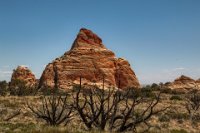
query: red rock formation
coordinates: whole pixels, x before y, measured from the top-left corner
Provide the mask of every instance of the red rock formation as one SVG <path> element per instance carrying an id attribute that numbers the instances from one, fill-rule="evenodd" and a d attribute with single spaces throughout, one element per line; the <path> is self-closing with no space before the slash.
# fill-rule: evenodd
<path id="1" fill-rule="evenodd" d="M 52 88 L 55 87 L 65 89 L 69 88 L 75 84 L 79 84 L 80 75 L 82 78 L 82 83 L 85 84 L 92 85 L 94 84 L 102 87 L 103 77 L 105 78 L 105 87 L 118 87 L 124 89 L 130 87 L 134 87 L 138 88 L 140 85 L 137 78 L 135 74 L 131 68 L 129 62 L 121 58 L 116 58 L 114 53 L 106 48 L 102 43 L 102 39 L 91 31 L 86 29 L 81 29 L 70 50 L 60 57 L 55 60 L 51 63 L 47 65 L 41 77 L 39 86 L 42 87 L 47 86 Z"/>
<path id="2" fill-rule="evenodd" d="M 17 69 L 13 70 L 13 73 L 11 79 L 10 86 L 13 86 L 14 85 L 16 80 L 19 80 L 25 82 L 26 86 L 29 87 L 35 87 L 37 82 L 35 75 L 26 67 L 22 66 L 18 66 Z"/>
<path id="3" fill-rule="evenodd" d="M 174 80 L 174 82 L 168 84 L 167 87 L 171 88 L 172 89 L 197 89 L 198 87 L 198 83 L 197 85 L 198 80 L 196 81 L 193 79 L 189 77 L 182 75 L 182 76 Z"/>
<path id="4" fill-rule="evenodd" d="M 200 90 L 200 79 L 198 79 L 197 81 L 196 79 L 196 84 Z"/>

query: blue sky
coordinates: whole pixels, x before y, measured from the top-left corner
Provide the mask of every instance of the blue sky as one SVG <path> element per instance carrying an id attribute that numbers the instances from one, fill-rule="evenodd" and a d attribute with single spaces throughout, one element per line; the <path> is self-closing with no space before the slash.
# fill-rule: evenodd
<path id="1" fill-rule="evenodd" d="M 47 64 L 57 57 L 61 56 L 65 51 L 69 50 L 80 28 L 84 27 L 90 29 L 99 35 L 102 39 L 107 48 L 115 52 L 118 57 L 123 57 L 129 61 L 137 76 L 142 84 L 171 81 L 182 74 L 187 75 L 195 79 L 200 78 L 200 63 L 199 59 L 200 55 L 200 0 L 111 0 L 34 0 L 0 0 L 0 80 L 10 80 L 12 70 L 19 65 L 27 65 L 36 75 L 38 79 Z"/>

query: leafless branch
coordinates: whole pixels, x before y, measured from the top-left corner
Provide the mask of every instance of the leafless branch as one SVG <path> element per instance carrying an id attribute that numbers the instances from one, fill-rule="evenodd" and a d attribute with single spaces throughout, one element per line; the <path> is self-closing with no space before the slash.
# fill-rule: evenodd
<path id="1" fill-rule="evenodd" d="M 39 106 L 34 106 L 27 103 L 27 107 L 31 110 L 33 114 L 35 114 L 37 118 L 45 120 L 47 124 L 51 125 L 52 126 L 57 126 L 61 124 L 65 123 L 65 125 L 72 119 L 72 115 L 73 109 L 72 105 L 68 104 L 67 98 L 69 97 L 67 96 L 63 96 L 65 97 L 53 95 L 48 97 L 46 96 L 45 95 L 42 99 L 42 105 L 38 107 Z"/>

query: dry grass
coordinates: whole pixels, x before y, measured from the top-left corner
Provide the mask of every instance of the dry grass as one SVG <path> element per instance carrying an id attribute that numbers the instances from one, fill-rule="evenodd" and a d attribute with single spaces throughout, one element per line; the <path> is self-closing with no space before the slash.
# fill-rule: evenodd
<path id="1" fill-rule="evenodd" d="M 97 130 L 95 131 L 87 131 L 82 123 L 77 119 L 73 120 L 70 124 L 65 127 L 59 126 L 61 127 L 52 127 L 46 126 L 44 122 L 43 121 L 36 118 L 34 116 L 27 107 L 26 104 L 27 101 L 32 104 L 36 105 L 41 104 L 40 102 L 41 96 L 32 96 L 22 97 L 12 96 L 9 96 L 5 97 L 0 97 L 0 132 L 3 133 L 14 133 L 12 132 L 21 133 L 75 133 L 88 133 L 86 132 L 93 133 L 99 133 L 101 132 Z M 170 94 L 164 94 L 162 97 L 161 103 L 159 104 L 158 108 L 162 108 L 162 107 L 171 105 L 171 108 L 164 112 L 156 116 L 151 119 L 151 123 L 153 126 L 150 131 L 151 132 L 155 132 L 178 133 L 193 132 L 195 133 L 200 131 L 200 122 L 198 121 L 195 123 L 191 123 L 191 122 L 188 117 L 187 111 L 184 106 L 185 103 L 184 100 L 178 99 L 180 100 L 173 99 L 169 99 L 173 96 Z M 16 111 L 20 109 L 21 109 L 21 114 L 8 121 L 4 121 L 5 119 L 11 115 Z M 182 95 L 179 96 L 183 99 Z M 142 129 L 142 124 L 141 127 Z"/>

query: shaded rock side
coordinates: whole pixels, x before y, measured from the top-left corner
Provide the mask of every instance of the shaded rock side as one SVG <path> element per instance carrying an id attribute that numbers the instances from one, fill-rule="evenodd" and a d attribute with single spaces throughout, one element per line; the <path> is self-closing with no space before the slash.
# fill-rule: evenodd
<path id="1" fill-rule="evenodd" d="M 86 29 L 81 29 L 76 38 L 70 50 L 63 55 L 47 65 L 41 77 L 39 87 L 51 87 L 49 88 L 57 87 L 63 89 L 67 89 L 75 84 L 79 84 L 80 78 L 82 76 L 82 84 L 87 85 L 96 85 L 102 88 L 103 77 L 105 80 L 105 87 L 114 87 L 124 89 L 129 87 L 133 87 L 137 88 L 141 86 L 140 85 L 138 80 L 128 61 L 121 58 L 116 58 L 115 54 L 104 46 L 102 42 L 102 39 L 95 34 L 91 31 Z"/>

